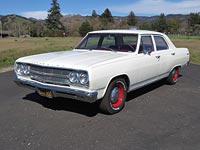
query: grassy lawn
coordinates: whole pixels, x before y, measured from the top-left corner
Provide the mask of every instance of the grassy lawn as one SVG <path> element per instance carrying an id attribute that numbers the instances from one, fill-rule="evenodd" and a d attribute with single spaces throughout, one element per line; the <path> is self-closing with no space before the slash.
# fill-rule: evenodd
<path id="1" fill-rule="evenodd" d="M 173 43 L 177 46 L 175 47 L 186 47 L 188 48 L 190 52 L 190 56 L 191 62 L 196 64 L 200 64 L 200 38 L 199 40 L 197 39 L 176 39 L 178 38 L 174 39 L 172 38 Z"/>
<path id="2" fill-rule="evenodd" d="M 82 38 L 80 37 L 75 37 L 55 38 L 48 37 L 44 38 L 10 38 L 0 39 L 0 68 L 11 66 L 17 58 L 24 56 L 41 53 L 48 52 L 56 51 L 69 50 L 76 46 Z M 189 48 L 191 55 L 191 61 L 194 63 L 200 64 L 200 37 L 191 38 L 189 37 L 171 37 L 172 40 L 177 47 L 185 47 Z"/>
<path id="3" fill-rule="evenodd" d="M 12 65 L 17 58 L 24 56 L 41 53 L 48 52 L 57 51 L 68 50 L 72 49 L 78 44 L 81 39 L 80 37 L 75 37 L 57 38 L 53 38 L 49 37 L 47 38 L 10 38 L 0 39 L 0 68 L 5 67 Z"/>

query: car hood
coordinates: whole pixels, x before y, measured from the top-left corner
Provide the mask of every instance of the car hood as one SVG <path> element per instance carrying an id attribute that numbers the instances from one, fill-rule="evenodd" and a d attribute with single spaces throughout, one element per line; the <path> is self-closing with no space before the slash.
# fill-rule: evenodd
<path id="1" fill-rule="evenodd" d="M 96 51 L 82 50 L 73 50 L 71 51 L 67 51 L 57 52 L 47 53 L 23 57 L 17 60 L 17 62 L 23 62 L 25 63 L 38 65 L 45 66 L 57 67 L 64 68 L 83 69 L 88 69 L 89 67 L 93 67 L 114 61 L 116 61 L 121 58 L 126 56 L 130 54 L 128 53 L 119 52 L 105 51 Z"/>

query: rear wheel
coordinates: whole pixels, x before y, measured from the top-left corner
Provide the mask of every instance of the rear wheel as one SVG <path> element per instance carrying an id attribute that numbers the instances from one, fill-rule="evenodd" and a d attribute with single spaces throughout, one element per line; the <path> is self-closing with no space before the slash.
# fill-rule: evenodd
<path id="1" fill-rule="evenodd" d="M 127 86 L 125 80 L 121 78 L 120 78 L 112 81 L 109 86 L 104 97 L 101 101 L 99 106 L 100 106 L 101 111 L 108 114 L 113 114 L 118 112 L 122 110 L 125 104 L 127 93 Z"/>
<path id="2" fill-rule="evenodd" d="M 179 68 L 177 67 L 178 68 L 174 68 L 169 75 L 167 79 L 167 82 L 172 85 L 175 84 L 176 84 L 177 80 L 178 82 L 179 72 Z"/>

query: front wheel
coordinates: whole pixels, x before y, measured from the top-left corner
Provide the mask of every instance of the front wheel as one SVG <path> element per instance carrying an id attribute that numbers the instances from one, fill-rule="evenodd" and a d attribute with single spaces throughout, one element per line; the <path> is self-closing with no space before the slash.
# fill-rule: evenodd
<path id="1" fill-rule="evenodd" d="M 104 97 L 101 101 L 99 106 L 101 111 L 108 114 L 114 114 L 122 110 L 125 104 L 126 99 L 127 95 L 127 86 L 125 80 L 121 78 L 120 78 L 112 81 L 108 87 L 108 88 Z"/>
<path id="2" fill-rule="evenodd" d="M 179 68 L 177 67 L 178 68 L 174 68 L 169 75 L 167 79 L 167 83 L 172 84 L 170 85 L 176 84 L 177 80 L 178 82 L 179 72 Z"/>

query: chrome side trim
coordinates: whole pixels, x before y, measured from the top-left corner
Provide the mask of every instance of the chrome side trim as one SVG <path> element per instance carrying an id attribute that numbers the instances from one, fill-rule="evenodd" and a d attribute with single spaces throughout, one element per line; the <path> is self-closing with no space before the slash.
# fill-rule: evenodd
<path id="1" fill-rule="evenodd" d="M 148 85 L 155 82 L 160 80 L 168 76 L 169 74 L 170 73 L 167 73 L 160 75 L 147 80 L 140 82 L 130 85 L 129 91 L 127 92 L 131 92 L 132 91 L 140 88 Z"/>
<path id="2" fill-rule="evenodd" d="M 54 98 L 55 97 L 61 97 L 73 99 L 82 101 L 92 103 L 96 101 L 98 93 L 96 91 L 90 92 L 85 91 L 81 90 L 72 89 L 68 87 L 58 87 L 54 85 L 46 85 L 38 82 L 23 80 L 19 79 L 17 76 L 13 79 L 16 84 L 22 87 L 24 87 L 37 91 L 40 89 L 44 90 L 48 90 L 52 92 Z"/>

